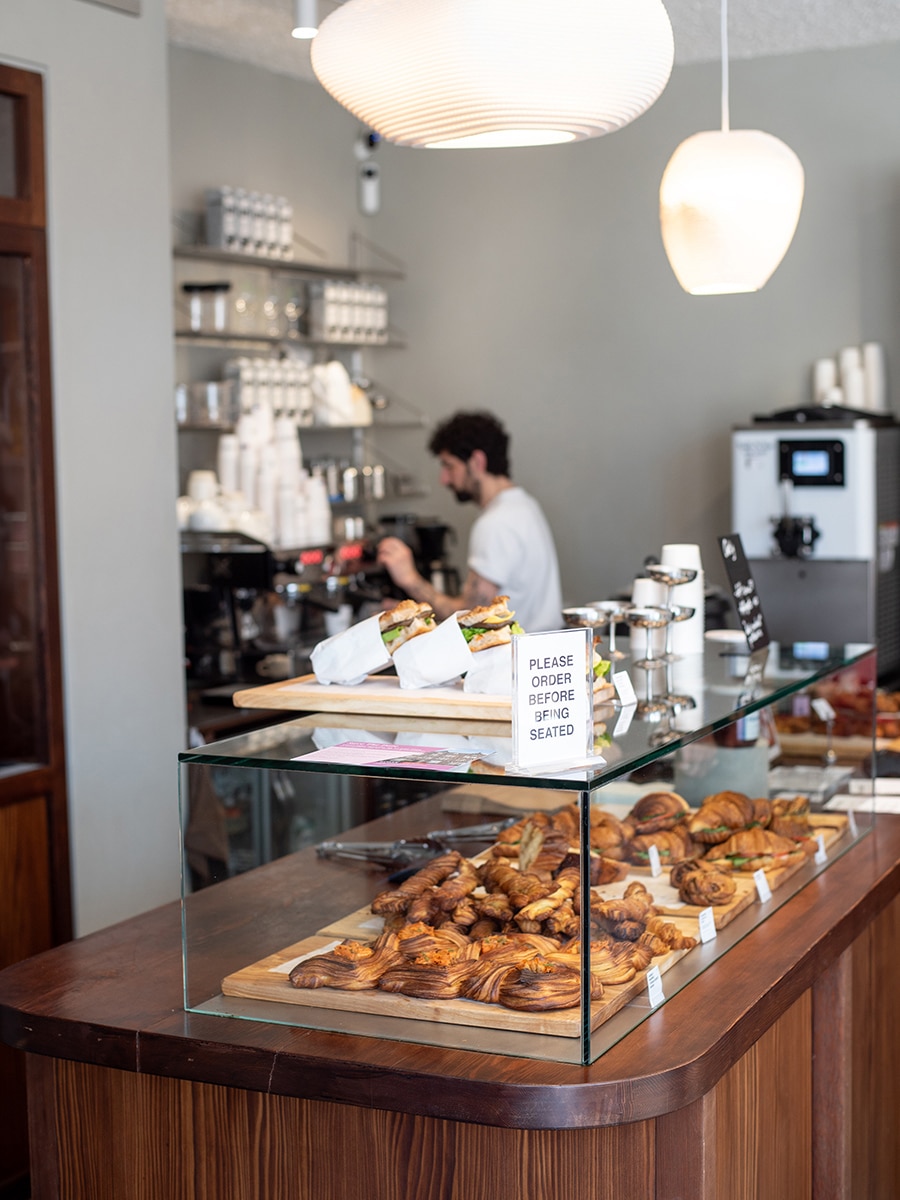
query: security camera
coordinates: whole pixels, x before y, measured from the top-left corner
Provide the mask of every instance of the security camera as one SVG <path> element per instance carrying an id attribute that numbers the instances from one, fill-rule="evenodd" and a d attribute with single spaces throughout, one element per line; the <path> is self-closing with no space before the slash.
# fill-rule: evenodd
<path id="1" fill-rule="evenodd" d="M 363 161 L 358 168 L 359 196 L 359 203 L 360 211 L 365 215 L 375 215 L 380 210 L 380 167 L 372 161 Z"/>

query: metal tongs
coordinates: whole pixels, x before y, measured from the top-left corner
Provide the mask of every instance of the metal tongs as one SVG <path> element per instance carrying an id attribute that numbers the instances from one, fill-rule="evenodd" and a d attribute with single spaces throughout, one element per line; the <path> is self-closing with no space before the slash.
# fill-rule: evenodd
<path id="1" fill-rule="evenodd" d="M 516 820 L 511 817 L 503 820 L 459 828 L 433 831 L 418 839 L 400 839 L 390 842 L 354 842 L 324 841 L 316 846 L 317 854 L 322 857 L 344 859 L 378 865 L 398 867 L 429 859 L 453 849 L 458 844 L 472 842 L 489 842 Z"/>

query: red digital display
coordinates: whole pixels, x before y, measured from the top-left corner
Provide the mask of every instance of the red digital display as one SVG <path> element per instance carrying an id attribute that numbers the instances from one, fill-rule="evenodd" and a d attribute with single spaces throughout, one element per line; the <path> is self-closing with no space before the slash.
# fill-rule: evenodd
<path id="1" fill-rule="evenodd" d="M 324 559 L 324 550 L 319 548 L 315 549 L 301 550 L 299 556 L 299 562 L 304 566 L 311 566 L 320 565 Z"/>

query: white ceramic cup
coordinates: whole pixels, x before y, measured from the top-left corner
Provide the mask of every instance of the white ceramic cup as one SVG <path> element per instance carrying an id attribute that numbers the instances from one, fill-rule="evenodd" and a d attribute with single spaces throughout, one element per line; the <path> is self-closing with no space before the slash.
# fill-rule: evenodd
<path id="1" fill-rule="evenodd" d="M 215 471 L 209 470 L 194 470 L 188 475 L 187 493 L 190 498 L 198 502 L 215 499 L 218 492 L 218 480 Z"/>
<path id="2" fill-rule="evenodd" d="M 699 546 L 694 544 L 667 544 L 662 547 L 661 563 L 666 566 L 700 570 L 702 565 Z"/>

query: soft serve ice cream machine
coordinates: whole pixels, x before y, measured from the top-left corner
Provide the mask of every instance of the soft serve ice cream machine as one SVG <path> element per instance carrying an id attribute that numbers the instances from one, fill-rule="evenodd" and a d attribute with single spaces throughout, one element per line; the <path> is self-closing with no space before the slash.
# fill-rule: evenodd
<path id="1" fill-rule="evenodd" d="M 838 645 L 855 642 L 878 643 L 880 676 L 895 670 L 900 664 L 900 428 L 890 416 L 859 417 L 854 413 L 842 421 L 840 409 L 805 410 L 756 418 L 753 424 L 733 430 L 733 528 L 739 533 L 760 596 L 770 636 L 782 643 L 823 642 Z"/>

